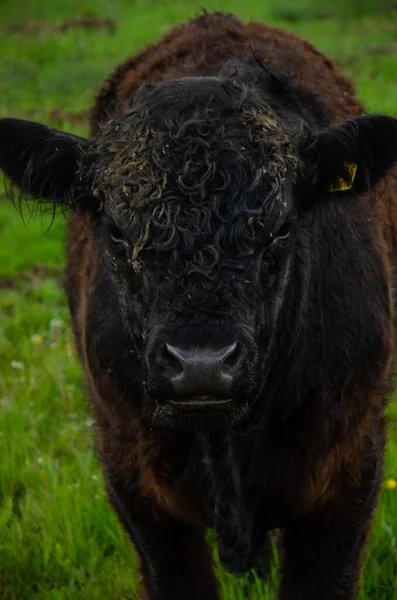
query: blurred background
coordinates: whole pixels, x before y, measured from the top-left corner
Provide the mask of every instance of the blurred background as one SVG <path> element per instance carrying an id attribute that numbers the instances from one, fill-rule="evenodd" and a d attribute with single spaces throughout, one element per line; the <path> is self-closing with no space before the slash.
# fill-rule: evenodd
<path id="1" fill-rule="evenodd" d="M 75 352 L 62 287 L 64 256 L 65 218 L 59 214 L 51 226 L 51 217 L 26 210 L 22 221 L 4 194 L 0 175 L 0 600 L 90 600 L 114 598 L 136 599 L 137 583 L 134 553 L 106 502 L 101 474 L 94 453 L 94 433 Z M 254 19 L 287 28 L 310 40 L 319 50 L 333 57 L 342 70 L 354 80 L 359 95 L 369 112 L 385 112 L 397 116 L 397 2 L 386 0 L 244 0 L 182 0 L 0 0 L 0 117 L 10 116 L 37 120 L 80 135 L 87 135 L 87 112 L 103 79 L 117 64 L 147 44 L 158 39 L 174 25 L 199 13 L 202 9 L 232 11 L 245 20 Z M 392 399 L 388 412 L 389 441 L 382 495 L 365 564 L 360 600 L 397 600 L 397 401 Z M 277 552 L 270 582 L 266 586 L 254 578 L 236 580 L 219 570 L 224 599 L 275 600 L 277 580 Z"/>

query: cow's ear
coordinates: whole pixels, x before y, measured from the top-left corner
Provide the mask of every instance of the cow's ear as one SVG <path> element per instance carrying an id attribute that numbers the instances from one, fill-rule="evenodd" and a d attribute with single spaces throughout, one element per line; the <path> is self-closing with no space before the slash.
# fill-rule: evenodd
<path id="1" fill-rule="evenodd" d="M 91 195 L 90 186 L 84 174 L 85 157 L 89 141 L 85 139 L 53 129 L 35 122 L 8 118 L 0 120 L 0 167 L 13 186 L 18 188 L 22 197 L 29 197 L 42 202 L 48 201 L 54 204 L 79 209 L 91 208 L 95 203 Z"/>
<path id="2" fill-rule="evenodd" d="M 397 119 L 384 115 L 367 115 L 352 119 L 331 127 L 325 130 L 304 144 L 301 151 L 305 172 L 304 193 L 301 197 L 303 204 L 315 202 L 319 199 L 336 198 L 338 194 L 358 194 L 372 190 L 377 183 L 397 161 Z"/>

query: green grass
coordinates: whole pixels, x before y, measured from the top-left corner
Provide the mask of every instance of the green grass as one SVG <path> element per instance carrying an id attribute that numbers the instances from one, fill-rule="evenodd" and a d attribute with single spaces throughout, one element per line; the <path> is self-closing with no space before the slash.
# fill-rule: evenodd
<path id="1" fill-rule="evenodd" d="M 135 599 L 137 581 L 133 551 L 106 502 L 101 474 L 94 454 L 93 427 L 83 389 L 81 371 L 76 358 L 61 284 L 64 249 L 65 222 L 60 215 L 47 233 L 50 217 L 31 219 L 27 213 L 25 225 L 0 190 L 0 586 L 0 600 Z M 197 13 L 204 5 L 203 1 L 63 0 L 16 0 L 0 4 L 0 115 L 33 118 L 84 135 L 88 129 L 84 115 L 105 75 L 120 61 L 145 44 L 158 38 L 174 24 Z M 272 10 L 270 1 L 212 0 L 206 8 L 233 11 L 245 18 L 254 18 L 282 24 L 311 40 L 321 50 L 335 57 L 342 69 L 354 79 L 359 94 L 368 109 L 397 115 L 397 42 L 396 13 L 357 16 L 357 8 L 344 14 L 342 1 L 329 10 L 327 2 L 285 2 Z M 384 486 L 363 574 L 361 600 L 397 600 L 397 492 Z M 114 33 L 73 28 L 61 35 L 38 29 L 13 34 L 9 26 L 20 18 L 56 22 L 82 13 L 113 18 L 117 25 Z M 235 579 L 221 572 L 220 578 L 225 600 L 252 598 L 274 600 L 276 572 L 268 586 Z M 389 441 L 384 479 L 397 478 L 397 401 L 389 407 Z M 372 9 L 374 4 L 367 0 L 366 6 Z"/>

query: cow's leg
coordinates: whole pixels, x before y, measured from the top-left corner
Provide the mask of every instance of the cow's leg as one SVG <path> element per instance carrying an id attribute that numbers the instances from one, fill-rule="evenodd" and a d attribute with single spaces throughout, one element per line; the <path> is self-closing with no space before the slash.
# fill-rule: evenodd
<path id="1" fill-rule="evenodd" d="M 322 510 L 303 518 L 286 528 L 284 538 L 284 560 L 280 593 L 281 600 L 356 600 L 362 556 L 379 490 L 380 469 L 376 469 L 377 473 L 359 489 L 349 491 L 348 498 L 334 498 Z"/>
<path id="2" fill-rule="evenodd" d="M 108 486 L 109 499 L 130 537 L 138 554 L 142 578 L 143 600 L 218 600 L 218 586 L 213 570 L 211 553 L 206 543 L 203 533 L 196 528 L 179 521 L 159 510 L 152 510 L 150 498 L 131 498 L 113 486 Z"/>

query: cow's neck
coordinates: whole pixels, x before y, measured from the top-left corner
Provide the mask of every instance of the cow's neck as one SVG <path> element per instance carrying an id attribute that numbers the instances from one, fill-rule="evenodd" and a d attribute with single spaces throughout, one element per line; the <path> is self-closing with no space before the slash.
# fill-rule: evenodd
<path id="1" fill-rule="evenodd" d="M 208 507 L 213 516 L 213 527 L 217 538 L 217 542 L 220 559 L 224 565 L 234 572 L 244 572 L 250 568 L 255 550 L 253 537 L 254 521 L 254 511 L 250 510 L 250 491 L 244 484 L 240 465 L 235 456 L 236 449 L 234 436 L 229 434 L 219 435 L 204 435 L 200 442 L 202 455 L 204 478 Z"/>

